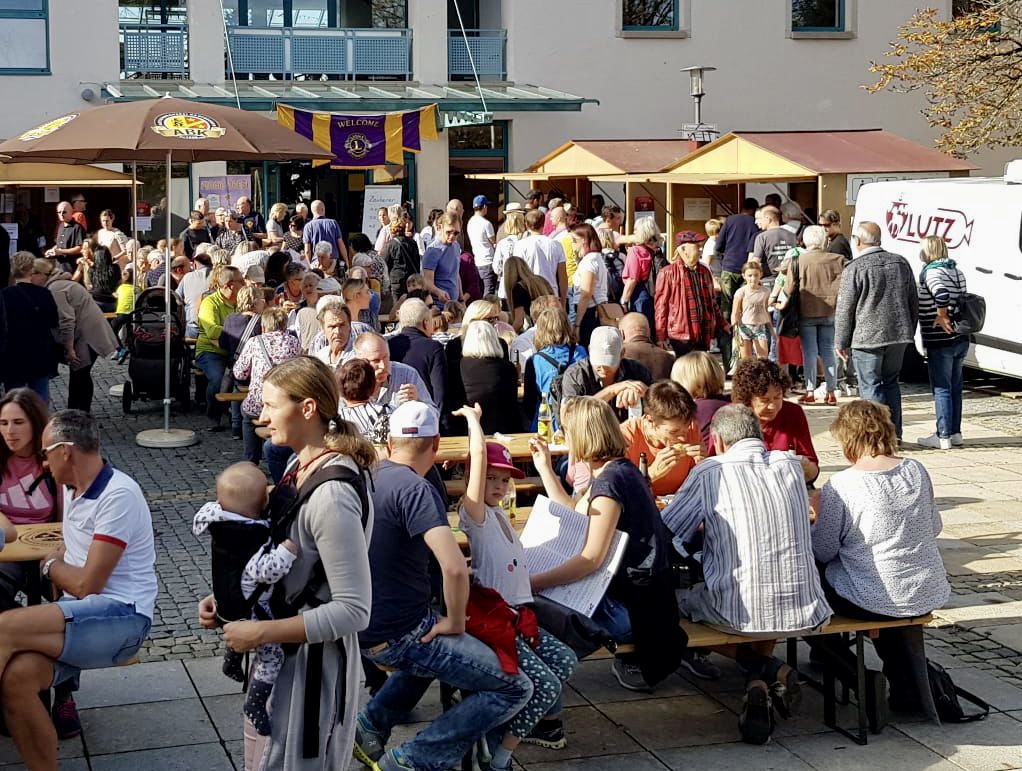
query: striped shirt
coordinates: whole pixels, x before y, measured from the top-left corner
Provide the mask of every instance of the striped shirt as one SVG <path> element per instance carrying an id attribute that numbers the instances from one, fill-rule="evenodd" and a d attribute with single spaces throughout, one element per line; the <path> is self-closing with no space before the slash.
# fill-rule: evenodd
<path id="1" fill-rule="evenodd" d="M 394 409 L 400 404 L 399 393 L 401 386 L 408 384 L 415 386 L 418 393 L 418 400 L 437 407 L 432 400 L 430 392 L 418 372 L 413 367 L 397 362 L 391 362 L 390 367 L 391 371 L 389 379 L 383 386 L 374 401 L 380 404 L 387 403 Z"/>
<path id="2" fill-rule="evenodd" d="M 957 341 L 962 336 L 948 333 L 935 324 L 938 308 L 947 308 L 949 316 L 953 319 L 958 308 L 961 296 L 967 291 L 966 279 L 953 260 L 930 262 L 921 272 L 918 285 L 919 309 L 919 321 L 923 344 L 925 348 L 947 346 Z"/>
<path id="3" fill-rule="evenodd" d="M 814 628 L 826 622 L 832 613 L 823 594 L 813 555 L 805 480 L 799 460 L 786 452 L 768 451 L 760 440 L 748 439 L 737 442 L 723 455 L 709 458 L 696 466 L 662 516 L 678 549 L 704 524 L 703 568 L 707 592 L 716 612 L 737 631 L 748 633 L 785 632 Z"/>
<path id="4" fill-rule="evenodd" d="M 339 409 L 339 417 L 354 425 L 357 430 L 371 443 L 379 445 L 386 445 L 389 433 L 389 418 L 392 408 L 389 403 L 380 404 L 371 402 L 354 405 L 346 405 L 342 399 Z"/>

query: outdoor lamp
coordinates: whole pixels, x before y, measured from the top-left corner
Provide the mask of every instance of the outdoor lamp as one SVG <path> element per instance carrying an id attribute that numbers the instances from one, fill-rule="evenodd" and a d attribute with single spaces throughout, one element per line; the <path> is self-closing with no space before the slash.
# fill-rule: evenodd
<path id="1" fill-rule="evenodd" d="M 703 81 L 703 77 L 704 73 L 715 71 L 716 67 L 702 66 L 693 66 L 684 68 L 679 71 L 688 73 L 690 78 L 690 94 L 694 101 L 695 105 L 695 121 L 696 127 L 701 126 L 701 100 L 705 95 Z"/>

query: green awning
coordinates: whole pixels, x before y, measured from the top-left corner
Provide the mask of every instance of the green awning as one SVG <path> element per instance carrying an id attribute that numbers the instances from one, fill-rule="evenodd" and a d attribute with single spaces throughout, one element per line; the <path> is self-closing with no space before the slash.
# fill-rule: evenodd
<path id="1" fill-rule="evenodd" d="M 243 110 L 272 111 L 278 102 L 306 109 L 335 112 L 396 111 L 416 108 L 436 103 L 442 112 L 479 111 L 482 107 L 479 91 L 471 84 L 422 84 L 406 82 L 299 81 L 245 80 L 237 81 L 237 96 L 232 82 L 213 84 L 174 80 L 124 80 L 103 85 L 103 96 L 115 102 L 157 98 L 165 95 L 207 103 L 236 106 L 239 101 Z M 599 101 L 539 86 L 501 82 L 482 85 L 482 92 L 488 112 L 581 111 L 583 104 Z"/>

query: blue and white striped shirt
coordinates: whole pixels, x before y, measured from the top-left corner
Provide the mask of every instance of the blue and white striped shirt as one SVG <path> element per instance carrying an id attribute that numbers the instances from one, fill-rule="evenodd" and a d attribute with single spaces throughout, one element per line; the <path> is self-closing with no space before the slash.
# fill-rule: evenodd
<path id="1" fill-rule="evenodd" d="M 717 613 L 737 631 L 750 633 L 785 632 L 814 628 L 826 622 L 832 612 L 825 599 L 814 560 L 804 475 L 798 459 L 786 452 L 768 451 L 760 440 L 748 439 L 737 442 L 724 455 L 708 458 L 693 469 L 673 501 L 661 514 L 678 548 L 704 523 L 703 568 L 707 592 Z"/>
<path id="2" fill-rule="evenodd" d="M 430 392 L 418 372 L 413 367 L 397 362 L 390 362 L 391 372 L 388 381 L 381 389 L 375 401 L 380 404 L 387 403 L 393 408 L 398 407 L 400 403 L 398 396 L 401 386 L 408 384 L 415 386 L 418 392 L 418 400 L 422 401 L 435 407 L 439 406 L 433 402 Z"/>

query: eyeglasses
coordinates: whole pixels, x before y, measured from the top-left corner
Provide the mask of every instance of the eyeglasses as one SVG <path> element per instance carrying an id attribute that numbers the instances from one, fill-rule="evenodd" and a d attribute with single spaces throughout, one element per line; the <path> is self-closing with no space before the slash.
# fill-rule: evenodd
<path id="1" fill-rule="evenodd" d="M 51 452 L 59 447 L 64 446 L 74 446 L 74 443 L 70 441 L 59 441 L 52 444 L 42 448 L 42 454 L 47 457 Z"/>

